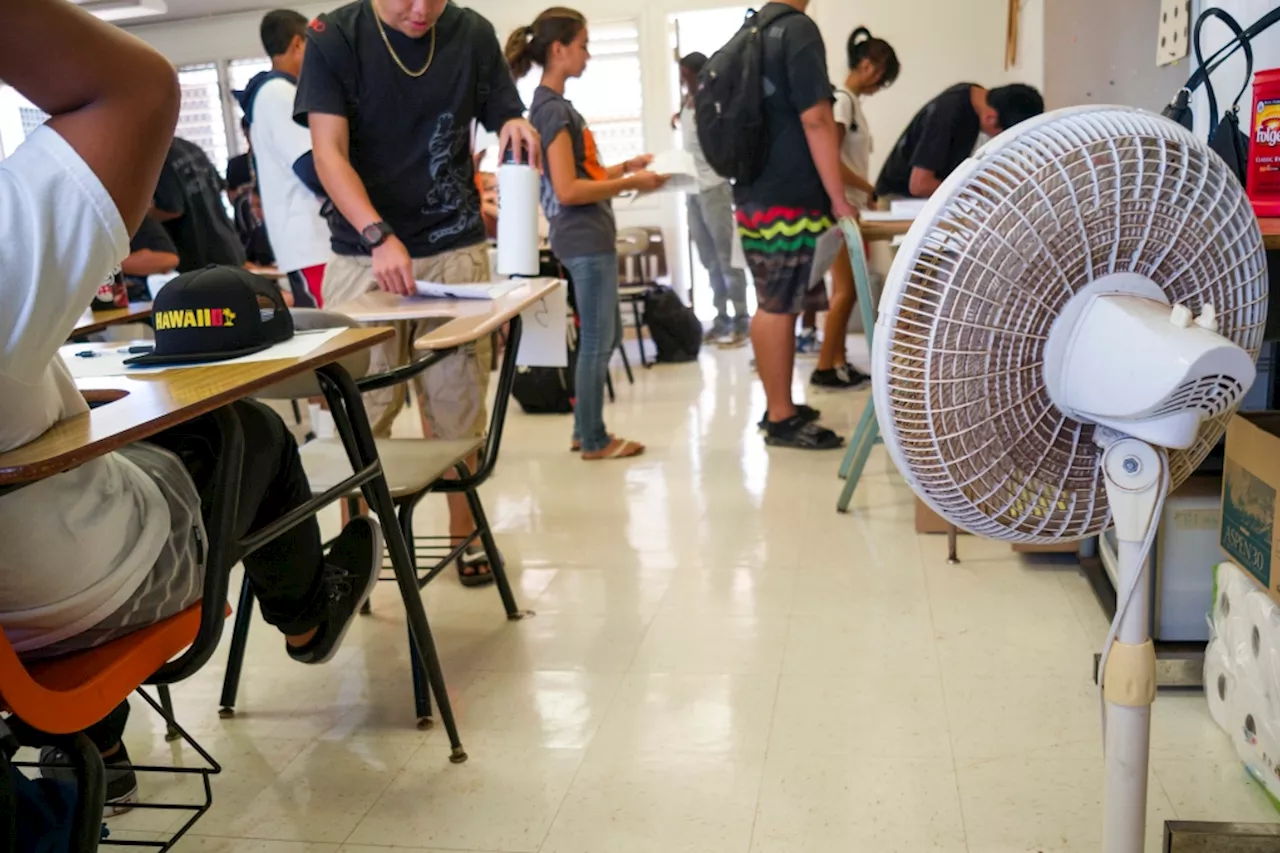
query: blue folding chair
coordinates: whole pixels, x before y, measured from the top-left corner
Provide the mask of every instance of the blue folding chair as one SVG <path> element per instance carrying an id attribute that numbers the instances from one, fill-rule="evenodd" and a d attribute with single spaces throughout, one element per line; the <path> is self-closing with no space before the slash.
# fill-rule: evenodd
<path id="1" fill-rule="evenodd" d="M 840 513 L 846 512 L 873 447 L 881 441 L 873 397 L 867 403 L 840 466 L 839 475 L 845 482 L 836 507 Z M 858 224 L 853 218 L 840 219 L 839 226 L 843 232 L 852 267 L 858 308 L 861 313 L 868 349 L 872 346 L 875 326 L 876 312 L 870 285 L 870 276 L 866 263 L 866 250 Z"/>

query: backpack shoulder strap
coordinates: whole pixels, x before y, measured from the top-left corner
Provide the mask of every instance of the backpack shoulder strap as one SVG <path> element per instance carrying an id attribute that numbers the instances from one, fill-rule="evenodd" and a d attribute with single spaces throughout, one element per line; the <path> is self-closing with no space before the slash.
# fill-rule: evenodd
<path id="1" fill-rule="evenodd" d="M 462 11 L 469 16 L 470 31 L 473 42 L 472 46 L 476 73 L 475 104 L 475 115 L 477 119 L 482 114 L 492 92 L 491 82 L 496 70 L 495 64 L 491 55 L 479 42 L 489 22 L 478 13 L 468 7 Z"/>
<path id="2" fill-rule="evenodd" d="M 750 10 L 747 19 L 747 25 L 753 25 L 760 30 L 765 29 L 783 18 L 793 14 L 803 14 L 797 9 L 787 4 L 778 4 L 781 8 L 775 9 L 767 15 L 757 10 Z"/>

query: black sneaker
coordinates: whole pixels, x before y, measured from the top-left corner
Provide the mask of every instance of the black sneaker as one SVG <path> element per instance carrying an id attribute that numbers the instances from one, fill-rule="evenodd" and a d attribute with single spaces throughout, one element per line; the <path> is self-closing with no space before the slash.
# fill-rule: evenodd
<path id="1" fill-rule="evenodd" d="M 795 417 L 801 418 L 804 423 L 811 423 L 816 421 L 820 418 L 821 412 L 805 404 L 797 404 L 796 409 L 797 413 Z M 766 411 L 762 416 L 757 425 L 759 430 L 766 430 L 768 427 L 768 412 Z"/>
<path id="2" fill-rule="evenodd" d="M 816 387 L 838 390 L 850 390 L 860 388 L 870 382 L 870 377 L 845 364 L 826 370 L 814 370 L 810 379 L 810 384 Z"/>
<path id="3" fill-rule="evenodd" d="M 104 761 L 106 773 L 106 794 L 104 817 L 111 817 L 125 813 L 137 802 L 138 782 L 125 747 L 122 743 L 117 752 Z M 39 774 L 44 778 L 75 784 L 76 778 L 69 756 L 61 750 L 53 747 L 46 747 L 41 750 L 39 758 Z"/>
<path id="4" fill-rule="evenodd" d="M 352 519 L 334 541 L 325 561 L 323 580 L 326 612 L 314 638 L 303 647 L 287 647 L 288 654 L 295 660 L 309 664 L 320 664 L 332 659 L 355 615 L 369 597 L 378 581 L 383 547 L 381 530 L 377 521 L 361 515 Z"/>
<path id="5" fill-rule="evenodd" d="M 766 444 L 771 446 L 810 450 L 828 450 L 841 448 L 844 440 L 834 432 L 811 421 L 806 421 L 799 414 L 779 423 L 769 422 L 766 427 Z"/>

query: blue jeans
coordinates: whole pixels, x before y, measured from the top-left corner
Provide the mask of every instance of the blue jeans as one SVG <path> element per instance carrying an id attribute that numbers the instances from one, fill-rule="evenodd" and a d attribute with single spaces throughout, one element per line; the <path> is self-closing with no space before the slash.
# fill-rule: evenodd
<path id="1" fill-rule="evenodd" d="M 604 424 L 603 413 L 607 372 L 613 353 L 621 344 L 621 327 L 618 286 L 618 259 L 615 251 L 561 260 L 571 276 L 577 310 L 581 323 L 576 370 L 576 398 L 574 412 L 574 441 L 580 441 L 583 452 L 599 451 L 608 446 L 611 440 Z"/>

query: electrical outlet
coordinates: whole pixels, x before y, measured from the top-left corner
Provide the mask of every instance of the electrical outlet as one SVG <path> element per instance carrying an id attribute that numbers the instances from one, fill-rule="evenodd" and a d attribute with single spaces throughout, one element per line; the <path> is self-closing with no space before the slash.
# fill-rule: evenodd
<path id="1" fill-rule="evenodd" d="M 1175 63 L 1187 56 L 1189 51 L 1190 25 L 1190 0 L 1161 0 L 1157 42 L 1157 65 L 1167 65 Z"/>

